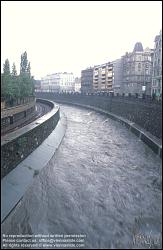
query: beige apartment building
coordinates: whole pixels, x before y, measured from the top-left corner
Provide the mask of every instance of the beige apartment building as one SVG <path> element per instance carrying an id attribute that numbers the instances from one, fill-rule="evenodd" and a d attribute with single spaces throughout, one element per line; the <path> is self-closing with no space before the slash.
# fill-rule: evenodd
<path id="1" fill-rule="evenodd" d="M 113 67 L 113 63 L 108 62 L 103 64 L 94 66 L 93 73 L 93 91 L 95 92 L 102 91 L 109 92 L 113 91 L 113 82 L 114 76 Z"/>

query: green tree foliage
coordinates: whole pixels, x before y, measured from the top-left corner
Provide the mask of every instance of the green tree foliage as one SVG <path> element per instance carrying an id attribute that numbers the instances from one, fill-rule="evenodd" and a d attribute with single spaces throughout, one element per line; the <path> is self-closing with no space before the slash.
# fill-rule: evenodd
<path id="1" fill-rule="evenodd" d="M 33 84 L 33 80 L 31 76 L 31 70 L 30 61 L 29 63 L 27 57 L 27 53 L 26 51 L 21 55 L 20 72 L 20 92 L 22 96 L 24 96 L 33 95 L 34 93 L 33 88 L 34 90 Z"/>
<path id="2" fill-rule="evenodd" d="M 27 57 L 27 52 L 25 51 L 21 56 L 20 70 L 20 74 L 26 73 L 27 71 L 28 62 Z"/>
<path id="3" fill-rule="evenodd" d="M 11 99 L 28 96 L 34 94 L 34 80 L 32 76 L 31 78 L 31 69 L 30 62 L 28 62 L 27 56 L 27 52 L 25 51 L 21 56 L 20 70 L 20 74 L 18 76 L 17 73 L 15 63 L 13 63 L 12 67 L 12 71 L 10 74 L 10 64 L 8 59 L 6 59 L 4 64 L 3 67 L 3 74 L 1 74 L 1 96 L 7 98 L 7 99 Z"/>
<path id="4" fill-rule="evenodd" d="M 8 59 L 6 59 L 4 64 L 3 65 L 3 73 L 1 77 L 1 95 L 4 97 L 8 97 L 10 95 L 11 89 L 11 83 L 10 68 L 10 64 Z"/>
<path id="5" fill-rule="evenodd" d="M 29 61 L 27 68 L 27 72 L 30 77 L 31 75 L 31 70 L 30 63 Z"/>
<path id="6" fill-rule="evenodd" d="M 13 90 L 12 95 L 13 98 L 17 98 L 20 97 L 20 83 L 18 75 L 17 77 L 17 72 L 15 63 L 13 63 L 11 75 L 12 83 L 12 92 Z"/>
<path id="7" fill-rule="evenodd" d="M 10 74 L 14 77 L 17 76 L 16 66 L 14 62 L 12 68 L 12 73 Z"/>
<path id="8" fill-rule="evenodd" d="M 8 59 L 6 59 L 4 64 L 3 65 L 3 71 L 4 75 L 10 75 L 10 64 Z"/>

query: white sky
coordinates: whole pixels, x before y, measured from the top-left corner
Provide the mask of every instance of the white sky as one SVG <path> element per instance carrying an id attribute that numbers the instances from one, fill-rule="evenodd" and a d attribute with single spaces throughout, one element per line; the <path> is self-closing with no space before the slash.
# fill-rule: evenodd
<path id="1" fill-rule="evenodd" d="M 46 75 L 60 71 L 74 72 L 75 76 L 80 76 L 81 70 L 87 67 L 111 61 L 119 58 L 127 52 L 131 52 L 136 42 L 141 41 L 145 49 L 147 47 L 154 48 L 154 37 L 159 34 L 162 22 L 162 1 L 66 1 L 1 1 L 1 50 L 2 54 L 1 58 L 1 72 L 5 58 L 8 58 L 11 66 L 15 62 L 19 74 L 20 57 L 23 52 L 27 50 L 28 59 L 31 64 L 32 76 L 33 74 L 36 80 Z"/>

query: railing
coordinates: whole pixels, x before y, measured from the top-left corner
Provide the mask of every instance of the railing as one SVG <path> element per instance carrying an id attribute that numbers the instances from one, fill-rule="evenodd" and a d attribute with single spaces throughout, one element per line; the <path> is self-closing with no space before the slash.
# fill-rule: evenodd
<path id="1" fill-rule="evenodd" d="M 81 93 L 77 92 L 63 92 L 65 91 L 59 92 L 47 91 L 39 90 L 39 91 L 37 90 L 38 93 L 54 93 L 56 95 L 70 95 L 87 96 L 103 96 L 115 98 L 118 98 L 126 100 L 131 100 L 140 102 L 145 103 L 153 103 L 161 105 L 162 103 L 162 95 L 158 97 L 156 96 L 151 96 L 143 94 L 141 95 L 137 93 L 133 94 L 129 93 L 130 94 L 121 93 L 123 94 L 116 93 L 116 94 L 112 92 L 96 92 L 92 93 L 86 92 Z"/>

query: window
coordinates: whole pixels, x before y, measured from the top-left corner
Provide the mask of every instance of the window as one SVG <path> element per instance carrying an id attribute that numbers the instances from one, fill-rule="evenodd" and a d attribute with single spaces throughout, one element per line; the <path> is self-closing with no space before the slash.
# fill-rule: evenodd
<path id="1" fill-rule="evenodd" d="M 146 63 L 145 66 L 146 69 L 150 68 L 149 67 L 148 63 Z"/>
<path id="2" fill-rule="evenodd" d="M 141 56 L 137 56 L 137 61 L 141 61 Z"/>
<path id="3" fill-rule="evenodd" d="M 138 71 L 141 71 L 141 63 L 138 63 Z"/>
<path id="4" fill-rule="evenodd" d="M 8 117 L 10 118 L 10 124 L 13 124 L 13 116 Z"/>

